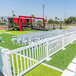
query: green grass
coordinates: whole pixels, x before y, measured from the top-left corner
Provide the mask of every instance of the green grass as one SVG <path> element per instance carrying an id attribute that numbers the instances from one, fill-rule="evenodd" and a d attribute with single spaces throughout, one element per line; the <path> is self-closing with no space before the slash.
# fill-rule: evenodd
<path id="1" fill-rule="evenodd" d="M 25 33 L 37 32 L 39 31 L 36 30 L 31 30 L 27 31 L 0 31 L 1 33 L 5 33 L 8 34 L 6 33 L 10 34 L 19 35 Z"/>
<path id="2" fill-rule="evenodd" d="M 66 30 L 67 29 L 71 26 L 62 26 L 62 28 Z"/>
<path id="3" fill-rule="evenodd" d="M 40 65 L 36 67 L 24 75 L 22 76 L 61 76 L 62 73 L 51 68 L 45 66 L 41 64 Z"/>
<path id="4" fill-rule="evenodd" d="M 49 61 L 45 61 L 44 63 L 51 65 L 60 69 L 65 70 L 69 64 L 73 59 L 76 55 L 76 43 L 75 43 L 68 45 L 65 50 L 62 50 L 51 57 L 52 59 Z"/>
<path id="5" fill-rule="evenodd" d="M 62 26 L 62 28 L 66 30 L 67 29 L 70 27 L 76 27 L 76 26 L 70 25 L 65 25 L 67 26 Z M 75 23 L 74 25 L 76 25 Z"/>
<path id="6" fill-rule="evenodd" d="M 18 60 L 18 64 L 19 68 L 18 66 L 19 70 L 19 73 L 21 73 L 21 61 L 22 59 L 22 67 L 24 72 L 26 66 L 26 68 L 27 70 L 29 65 L 30 68 L 30 59 L 28 59 L 28 65 L 27 63 L 27 58 L 21 57 L 21 60 L 20 59 L 20 55 L 17 55 Z M 15 75 L 18 75 L 17 65 L 16 54 L 13 54 L 14 65 L 15 69 Z M 12 60 L 12 56 L 10 54 L 10 60 L 11 66 L 12 76 L 14 76 L 13 67 Z M 31 65 L 33 65 L 33 61 L 31 59 Z M 25 68 L 24 65 L 24 60 L 25 58 L 25 64 L 26 62 Z M 35 65 L 35 60 L 34 63 Z"/>
<path id="7" fill-rule="evenodd" d="M 0 47 L 1 47 L 11 50 L 21 47 L 21 46 L 13 44 L 12 41 L 12 36 L 14 35 L 10 34 L 8 34 L 2 33 L 4 34 L 0 34 L 0 37 L 2 37 L 2 42 L 0 42 Z"/>
<path id="8" fill-rule="evenodd" d="M 73 26 L 74 25 L 76 25 L 76 24 L 68 24 Z"/>

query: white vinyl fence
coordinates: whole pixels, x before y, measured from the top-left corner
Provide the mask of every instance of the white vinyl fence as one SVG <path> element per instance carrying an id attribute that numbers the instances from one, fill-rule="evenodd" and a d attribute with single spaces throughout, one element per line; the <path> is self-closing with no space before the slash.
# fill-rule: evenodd
<path id="1" fill-rule="evenodd" d="M 7 76 L 21 76 L 30 70 L 35 67 L 39 64 L 43 62 L 44 60 L 48 59 L 48 58 L 56 53 L 71 43 L 75 40 L 76 40 L 76 31 L 74 32 L 75 31 L 67 33 L 66 34 L 60 35 L 54 37 L 48 38 L 45 39 L 40 41 L 41 42 L 36 43 L 23 47 L 16 49 L 11 51 L 7 49 L 7 50 L 0 48 L 0 62 L 1 60 L 0 64 L 0 68 L 1 72 L 2 72 Z"/>

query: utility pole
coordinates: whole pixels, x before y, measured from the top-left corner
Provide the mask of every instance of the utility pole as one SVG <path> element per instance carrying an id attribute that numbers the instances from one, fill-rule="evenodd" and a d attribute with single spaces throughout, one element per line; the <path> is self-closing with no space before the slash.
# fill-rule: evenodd
<path id="1" fill-rule="evenodd" d="M 14 14 L 14 10 L 12 10 L 12 16 L 15 17 L 17 16 Z"/>
<path id="2" fill-rule="evenodd" d="M 65 13 L 65 20 L 66 18 L 66 11 Z"/>
<path id="3" fill-rule="evenodd" d="M 14 10 L 12 10 L 12 17 L 14 14 Z"/>
<path id="4" fill-rule="evenodd" d="M 44 11 L 45 5 L 44 4 L 42 5 L 43 9 L 43 19 L 44 17 Z"/>
<path id="5" fill-rule="evenodd" d="M 47 16 L 45 16 L 46 18 L 46 22 L 47 20 Z"/>

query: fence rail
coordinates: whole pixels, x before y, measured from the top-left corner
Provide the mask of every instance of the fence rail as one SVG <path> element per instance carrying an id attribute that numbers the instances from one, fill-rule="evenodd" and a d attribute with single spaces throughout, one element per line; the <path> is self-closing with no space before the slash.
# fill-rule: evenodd
<path id="1" fill-rule="evenodd" d="M 76 31 L 74 31 L 72 32 L 60 35 L 54 37 L 48 38 L 45 39 L 40 41 L 41 42 L 31 44 L 31 45 L 26 46 L 13 50 L 9 51 L 11 50 L 2 50 L 2 48 L 0 48 L 0 60 L 1 62 L 0 67 L 1 73 L 2 71 L 5 75 L 6 73 L 6 76 L 20 76 L 24 74 L 30 70 L 35 67 L 42 62 L 47 59 L 51 56 L 53 55 L 65 47 L 71 43 L 75 40 L 76 40 Z"/>

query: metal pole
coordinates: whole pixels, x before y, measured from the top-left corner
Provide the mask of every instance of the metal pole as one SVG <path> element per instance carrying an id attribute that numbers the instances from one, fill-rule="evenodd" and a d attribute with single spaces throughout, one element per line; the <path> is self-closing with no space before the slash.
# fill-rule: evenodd
<path id="1" fill-rule="evenodd" d="M 46 17 L 46 23 L 47 21 L 47 15 Z"/>
<path id="2" fill-rule="evenodd" d="M 44 21 L 45 23 L 44 18 L 44 11 L 45 5 L 44 4 L 42 5 L 43 9 L 43 28 L 45 28 Z"/>
<path id="3" fill-rule="evenodd" d="M 21 23 L 21 19 L 19 15 L 19 26 L 21 32 L 22 30 Z"/>
<path id="4" fill-rule="evenodd" d="M 66 11 L 65 13 L 65 20 L 66 18 Z"/>
<path id="5" fill-rule="evenodd" d="M 45 5 L 44 4 L 42 5 L 43 9 L 43 19 L 44 17 L 44 11 Z"/>

